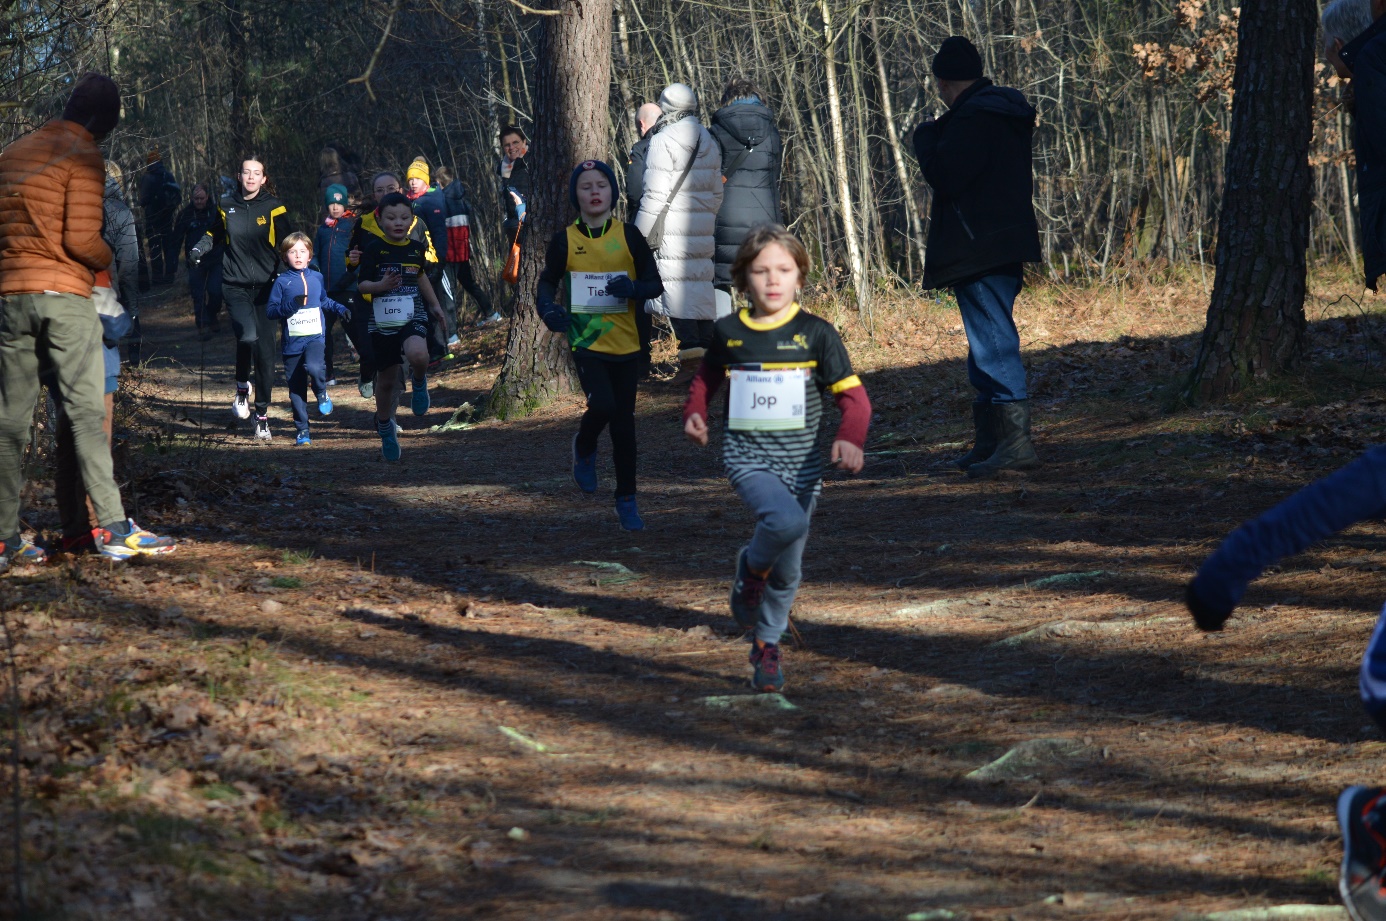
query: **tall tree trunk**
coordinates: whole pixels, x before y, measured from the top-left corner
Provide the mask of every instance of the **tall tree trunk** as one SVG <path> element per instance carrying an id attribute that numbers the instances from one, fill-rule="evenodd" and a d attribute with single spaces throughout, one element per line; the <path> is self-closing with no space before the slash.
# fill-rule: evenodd
<path id="1" fill-rule="evenodd" d="M 903 199 L 903 206 L 907 217 L 910 236 L 909 245 L 916 251 L 922 271 L 924 256 L 924 237 L 919 209 L 909 177 L 893 109 L 891 91 L 884 59 L 878 25 L 877 7 L 873 2 L 870 12 L 871 43 L 873 47 L 877 78 L 880 88 L 882 107 L 881 115 L 886 127 L 885 132 Z"/>
<path id="2" fill-rule="evenodd" d="M 823 20 L 823 57 L 828 96 L 830 125 L 833 143 L 833 161 L 837 184 L 841 219 L 858 309 L 864 311 L 868 309 L 870 292 L 864 258 L 858 233 L 847 165 L 845 130 L 837 78 L 836 55 L 837 32 L 835 32 L 828 0 L 820 0 L 820 8 Z"/>
<path id="3" fill-rule="evenodd" d="M 230 137 L 233 149 L 232 156 L 235 168 L 239 169 L 239 159 L 251 154 L 251 133 L 246 109 L 248 57 L 245 16 L 240 0 L 227 0 L 226 6 L 227 42 L 227 58 L 230 86 Z"/>
<path id="4" fill-rule="evenodd" d="M 1241 9 L 1230 142 L 1225 160 L 1225 190 L 1219 220 L 1215 280 L 1201 347 L 1188 393 L 1196 401 L 1221 399 L 1255 380 L 1287 370 L 1299 355 L 1305 335 L 1306 248 L 1310 224 L 1310 169 L 1307 158 L 1312 134 L 1312 83 L 1317 7 L 1313 0 L 1249 0 Z"/>
<path id="5" fill-rule="evenodd" d="M 568 179 L 573 166 L 585 159 L 602 158 L 608 143 L 612 0 L 555 0 L 559 15 L 545 17 L 536 61 L 533 116 L 534 134 L 527 161 L 532 173 L 532 191 L 528 205 L 528 228 L 505 361 L 491 394 L 490 413 L 504 419 L 524 415 L 561 394 L 575 389 L 576 377 L 566 336 L 549 332 L 534 310 L 534 297 L 547 243 L 554 233 L 565 227 L 569 210 Z"/>

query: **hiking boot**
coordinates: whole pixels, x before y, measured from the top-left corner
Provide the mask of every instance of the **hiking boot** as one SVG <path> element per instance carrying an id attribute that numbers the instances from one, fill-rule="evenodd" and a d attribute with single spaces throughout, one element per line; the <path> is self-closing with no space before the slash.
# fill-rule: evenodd
<path id="1" fill-rule="evenodd" d="M 687 386 L 696 374 L 701 364 L 706 350 L 701 348 L 681 350 L 678 354 L 679 367 L 674 377 L 670 379 L 669 385 L 676 387 Z"/>
<path id="2" fill-rule="evenodd" d="M 393 418 L 383 423 L 377 421 L 377 432 L 381 440 L 381 449 L 384 460 L 391 462 L 399 461 L 402 452 L 398 436 L 398 430 Z"/>
<path id="3" fill-rule="evenodd" d="M 363 399 L 374 399 L 374 380 L 370 381 L 365 381 L 358 384 L 358 392 Z"/>
<path id="4" fill-rule="evenodd" d="M 98 552 L 104 556 L 117 560 L 126 560 L 137 555 L 156 555 L 171 552 L 176 548 L 176 544 L 171 538 L 158 536 L 138 527 L 131 519 L 127 519 L 123 526 L 108 528 L 98 527 L 92 531 L 94 543 Z"/>
<path id="5" fill-rule="evenodd" d="M 255 428 L 255 440 L 268 444 L 271 441 L 272 437 L 267 416 L 257 416 Z"/>
<path id="6" fill-rule="evenodd" d="M 321 416 L 329 416 L 333 411 L 334 407 L 329 395 L 325 390 L 318 398 L 318 408 Z"/>
<path id="7" fill-rule="evenodd" d="M 237 419 L 244 420 L 249 419 L 251 414 L 251 402 L 253 398 L 253 389 L 251 384 L 247 382 L 238 382 L 235 396 L 233 400 L 232 409 L 234 415 Z"/>
<path id="8" fill-rule="evenodd" d="M 311 445 L 311 440 L 310 433 L 306 431 L 302 431 L 297 433 L 295 442 L 296 446 L 304 446 Z"/>
<path id="9" fill-rule="evenodd" d="M 596 450 L 585 456 L 579 454 L 577 444 L 579 436 L 575 435 L 572 441 L 572 457 L 573 477 L 576 483 L 584 493 L 591 494 L 596 492 L 598 485 L 596 466 Z"/>
<path id="10" fill-rule="evenodd" d="M 750 656 L 750 662 L 755 669 L 750 683 L 755 690 L 768 693 L 778 692 L 782 690 L 784 683 L 780 647 L 776 644 L 755 640 Z"/>
<path id="11" fill-rule="evenodd" d="M 738 624 L 745 629 L 753 629 L 759 621 L 768 574 L 757 575 L 751 571 L 746 561 L 748 546 L 743 548 L 738 552 L 736 574 L 730 594 L 730 607 L 732 615 Z"/>
<path id="12" fill-rule="evenodd" d="M 996 449 L 998 441 L 998 436 L 996 420 L 998 415 L 993 411 L 994 404 L 987 402 L 973 402 L 972 409 L 975 433 L 975 445 L 967 454 L 955 459 L 953 463 L 959 470 L 966 471 L 972 465 L 989 459 Z"/>
<path id="13" fill-rule="evenodd" d="M 1386 888 L 1383 884 L 1383 870 L 1386 866 L 1386 822 L 1382 813 L 1382 788 L 1354 786 L 1344 791 L 1338 799 L 1337 812 L 1343 843 L 1343 854 L 1339 882 L 1339 892 L 1348 913 L 1356 921 L 1383 921 L 1386 917 Z"/>
<path id="14" fill-rule="evenodd" d="M 425 379 L 414 379 L 411 400 L 411 409 L 416 416 L 425 416 L 431 406 L 431 401 Z"/>
<path id="15" fill-rule="evenodd" d="M 967 468 L 966 475 L 973 479 L 987 479 L 993 477 L 1002 470 L 1032 470 L 1041 465 L 1030 438 L 1030 414 L 1028 401 L 993 404 L 992 411 L 995 415 L 998 438 L 995 450 L 990 457 Z"/>
<path id="16" fill-rule="evenodd" d="M 0 572 L 14 564 L 40 565 L 47 562 L 47 554 L 44 549 L 21 537 L 12 542 L 8 541 L 0 542 Z"/>
<path id="17" fill-rule="evenodd" d="M 644 523 L 638 512 L 636 497 L 633 495 L 624 497 L 617 497 L 615 501 L 616 510 L 622 529 L 629 531 L 638 531 L 644 529 Z"/>

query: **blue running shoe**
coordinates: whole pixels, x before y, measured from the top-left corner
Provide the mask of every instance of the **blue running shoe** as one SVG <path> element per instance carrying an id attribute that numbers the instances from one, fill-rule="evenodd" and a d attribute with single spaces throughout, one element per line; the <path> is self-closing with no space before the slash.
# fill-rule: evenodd
<path id="1" fill-rule="evenodd" d="M 628 531 L 638 531 L 644 529 L 644 523 L 638 512 L 636 497 L 633 495 L 624 497 L 617 497 L 615 501 L 616 512 L 622 528 Z"/>
<path id="2" fill-rule="evenodd" d="M 782 690 L 784 683 L 780 649 L 777 644 L 754 641 L 750 661 L 754 668 L 754 672 L 751 683 L 755 690 L 768 693 L 778 692 Z"/>
<path id="3" fill-rule="evenodd" d="M 311 445 L 310 433 L 306 431 L 302 431 L 297 434 L 295 444 L 298 446 L 304 446 Z"/>
<path id="4" fill-rule="evenodd" d="M 584 493 L 592 494 L 596 492 L 598 484 L 596 468 L 596 451 L 584 457 L 578 453 L 577 442 L 579 436 L 575 435 L 572 442 L 572 452 L 573 476 L 576 483 Z"/>
<path id="5" fill-rule="evenodd" d="M 44 549 L 21 537 L 15 542 L 0 542 L 0 572 L 17 562 L 29 565 L 41 565 L 47 561 L 47 555 Z"/>
<path id="6" fill-rule="evenodd" d="M 413 391 L 411 399 L 411 406 L 413 413 L 417 416 L 423 416 L 430 410 L 431 400 L 428 392 L 426 378 L 413 380 Z"/>
<path id="7" fill-rule="evenodd" d="M 334 407 L 329 395 L 325 390 L 319 397 L 318 408 L 321 416 L 329 416 L 333 411 Z"/>
<path id="8" fill-rule="evenodd" d="M 148 554 L 161 554 L 172 552 L 177 546 L 171 538 L 161 537 L 140 528 L 128 518 L 123 527 L 101 528 L 93 529 L 93 537 L 98 552 L 102 555 L 115 560 L 126 560 L 137 555 Z"/>
<path id="9" fill-rule="evenodd" d="M 1354 921 L 1380 921 L 1386 917 L 1386 885 L 1383 880 L 1383 872 L 1386 868 L 1386 803 L 1382 788 L 1352 786 L 1340 795 L 1337 806 L 1338 819 L 1343 841 L 1343 857 L 1340 871 L 1339 890 L 1345 907 Z"/>
<path id="10" fill-rule="evenodd" d="M 382 456 L 386 461 L 393 462 L 398 461 L 402 455 L 396 426 L 393 419 L 383 423 L 377 422 L 377 431 L 381 439 Z"/>

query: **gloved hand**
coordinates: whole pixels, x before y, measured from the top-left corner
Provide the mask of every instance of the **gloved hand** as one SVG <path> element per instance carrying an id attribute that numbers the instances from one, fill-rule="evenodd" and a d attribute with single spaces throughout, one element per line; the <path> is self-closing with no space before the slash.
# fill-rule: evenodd
<path id="1" fill-rule="evenodd" d="M 570 318 L 565 310 L 552 301 L 542 301 L 537 306 L 540 316 L 547 328 L 556 333 L 567 333 L 570 325 Z"/>
<path id="2" fill-rule="evenodd" d="M 1196 589 L 1196 581 L 1191 581 L 1186 588 L 1185 600 L 1198 628 L 1206 632 L 1212 632 L 1221 631 L 1225 622 L 1231 615 L 1232 611 L 1211 603 L 1202 597 Z"/>
<path id="3" fill-rule="evenodd" d="M 635 282 L 627 275 L 622 274 L 609 279 L 606 286 L 607 294 L 617 298 L 629 299 L 635 297 Z"/>
<path id="4" fill-rule="evenodd" d="M 206 234 L 189 250 L 187 256 L 189 262 L 193 265 L 199 265 L 204 258 L 209 254 L 214 247 L 214 240 L 210 234 Z"/>

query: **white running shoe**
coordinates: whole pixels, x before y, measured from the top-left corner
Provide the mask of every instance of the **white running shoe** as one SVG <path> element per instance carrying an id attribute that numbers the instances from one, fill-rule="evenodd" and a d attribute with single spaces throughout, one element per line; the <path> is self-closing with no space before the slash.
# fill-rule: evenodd
<path id="1" fill-rule="evenodd" d="M 255 439 L 267 443 L 272 439 L 267 416 L 261 416 L 257 418 L 255 433 Z"/>
<path id="2" fill-rule="evenodd" d="M 253 398 L 253 385 L 247 382 L 243 384 L 238 382 L 236 394 L 232 406 L 233 413 L 237 419 L 244 420 L 249 419 L 251 414 L 251 402 Z"/>

